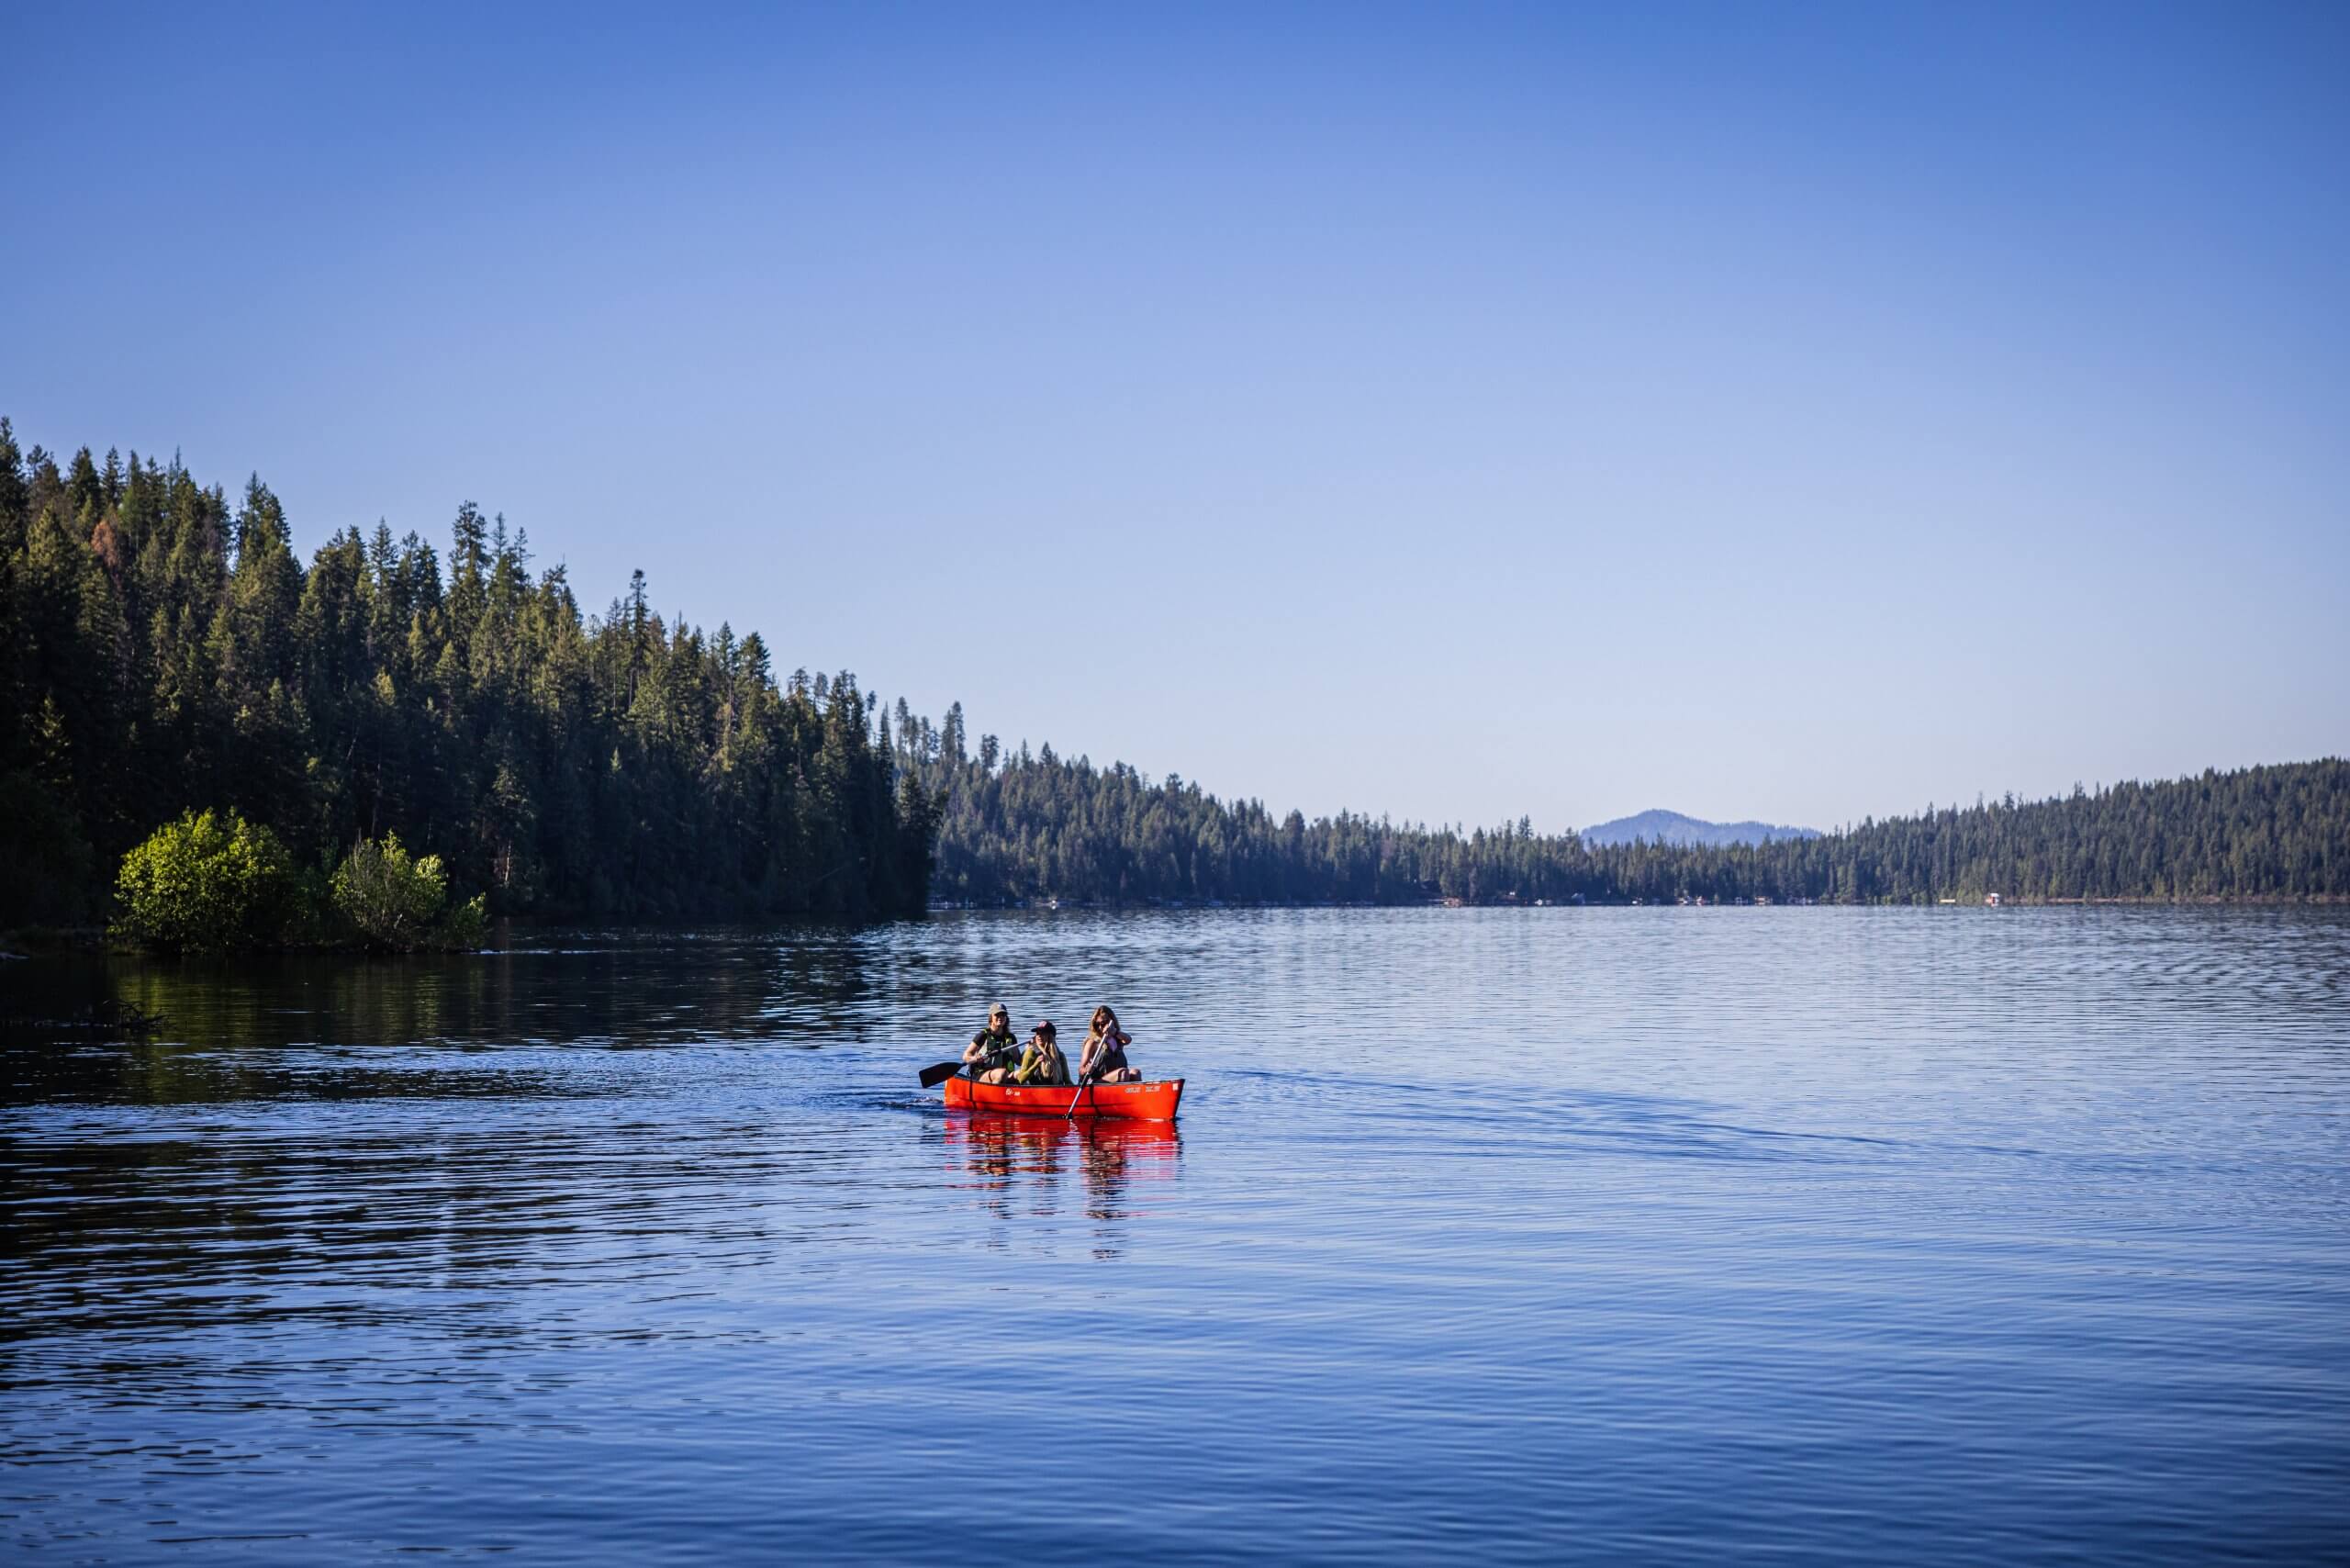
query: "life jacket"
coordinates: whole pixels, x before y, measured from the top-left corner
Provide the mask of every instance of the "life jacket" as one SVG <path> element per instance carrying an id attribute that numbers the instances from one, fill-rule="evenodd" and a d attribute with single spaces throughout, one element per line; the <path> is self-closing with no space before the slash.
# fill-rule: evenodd
<path id="1" fill-rule="evenodd" d="M 973 1076 L 990 1069 L 1005 1065 L 1018 1045 L 1018 1038 L 1007 1028 L 1000 1037 L 985 1028 L 972 1036 L 972 1045 L 995 1053 L 995 1058 L 991 1061 L 985 1056 L 968 1064 L 968 1070 Z"/>

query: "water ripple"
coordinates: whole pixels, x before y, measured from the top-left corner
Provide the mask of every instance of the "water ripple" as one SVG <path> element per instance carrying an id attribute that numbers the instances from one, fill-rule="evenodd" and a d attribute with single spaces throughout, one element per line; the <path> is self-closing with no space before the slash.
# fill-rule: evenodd
<path id="1" fill-rule="evenodd" d="M 464 960 L 8 966 L 7 984 L 115 994 L 170 1021 L 155 1044 L 0 1049 L 0 1540 L 71 1561 L 308 1562 L 420 1551 L 583 1560 L 1334 1561 L 1676 1562 L 1736 1554 L 1823 1562 L 2319 1561 L 2350 1537 L 2349 919 L 2325 911 L 1673 911 L 1214 912 L 956 917 L 861 930 L 535 933 Z M 1190 1081 L 1180 1128 L 949 1115 L 912 1084 L 998 996 L 1073 1029 L 1097 1000 L 1118 1003 L 1141 1064 Z"/>

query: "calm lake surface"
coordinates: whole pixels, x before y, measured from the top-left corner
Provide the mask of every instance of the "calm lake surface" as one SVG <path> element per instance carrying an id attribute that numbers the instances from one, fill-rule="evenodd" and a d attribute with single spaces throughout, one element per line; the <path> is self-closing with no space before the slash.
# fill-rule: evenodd
<path id="1" fill-rule="evenodd" d="M 0 965 L 14 999 L 106 991 L 167 1015 L 151 1046 L 8 1046 L 0 1063 L 0 1542 L 61 1562 L 347 1562 L 416 1550 L 568 1561 L 856 1560 L 1680 1562 L 1730 1554 L 1805 1563 L 2342 1561 L 2350 1526 L 2350 916 L 2321 910 L 1587 910 L 964 914 L 863 931 L 509 932 L 506 951 L 447 960 L 215 965 L 44 960 Z M 948 1116 L 913 1073 L 958 1048 L 994 996 L 1074 1036 L 1097 999 L 1117 1003 L 1146 1071 L 1189 1079 L 1180 1131 Z"/>

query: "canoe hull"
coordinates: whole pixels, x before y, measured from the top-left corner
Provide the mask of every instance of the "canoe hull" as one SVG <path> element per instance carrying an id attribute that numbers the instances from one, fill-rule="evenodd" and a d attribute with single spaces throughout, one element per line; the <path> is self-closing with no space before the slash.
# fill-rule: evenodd
<path id="1" fill-rule="evenodd" d="M 1167 1122 L 1175 1120 L 1185 1081 L 1181 1080 L 1092 1085 L 1081 1090 L 1067 1086 L 1036 1086 L 981 1083 L 958 1076 L 945 1081 L 945 1103 L 947 1107 L 1003 1114 L 1069 1116 L 1075 1099 L 1074 1115 L 1109 1119 Z"/>

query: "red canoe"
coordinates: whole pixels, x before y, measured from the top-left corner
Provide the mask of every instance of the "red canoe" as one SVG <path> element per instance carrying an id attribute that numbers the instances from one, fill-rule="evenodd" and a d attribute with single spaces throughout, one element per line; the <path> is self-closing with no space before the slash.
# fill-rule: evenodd
<path id="1" fill-rule="evenodd" d="M 945 1103 L 948 1108 L 1059 1116 L 1069 1115 L 1073 1098 L 1075 1115 L 1147 1121 L 1174 1121 L 1185 1081 L 1181 1080 L 1088 1085 L 1084 1088 L 982 1083 L 959 1076 L 945 1080 Z"/>

